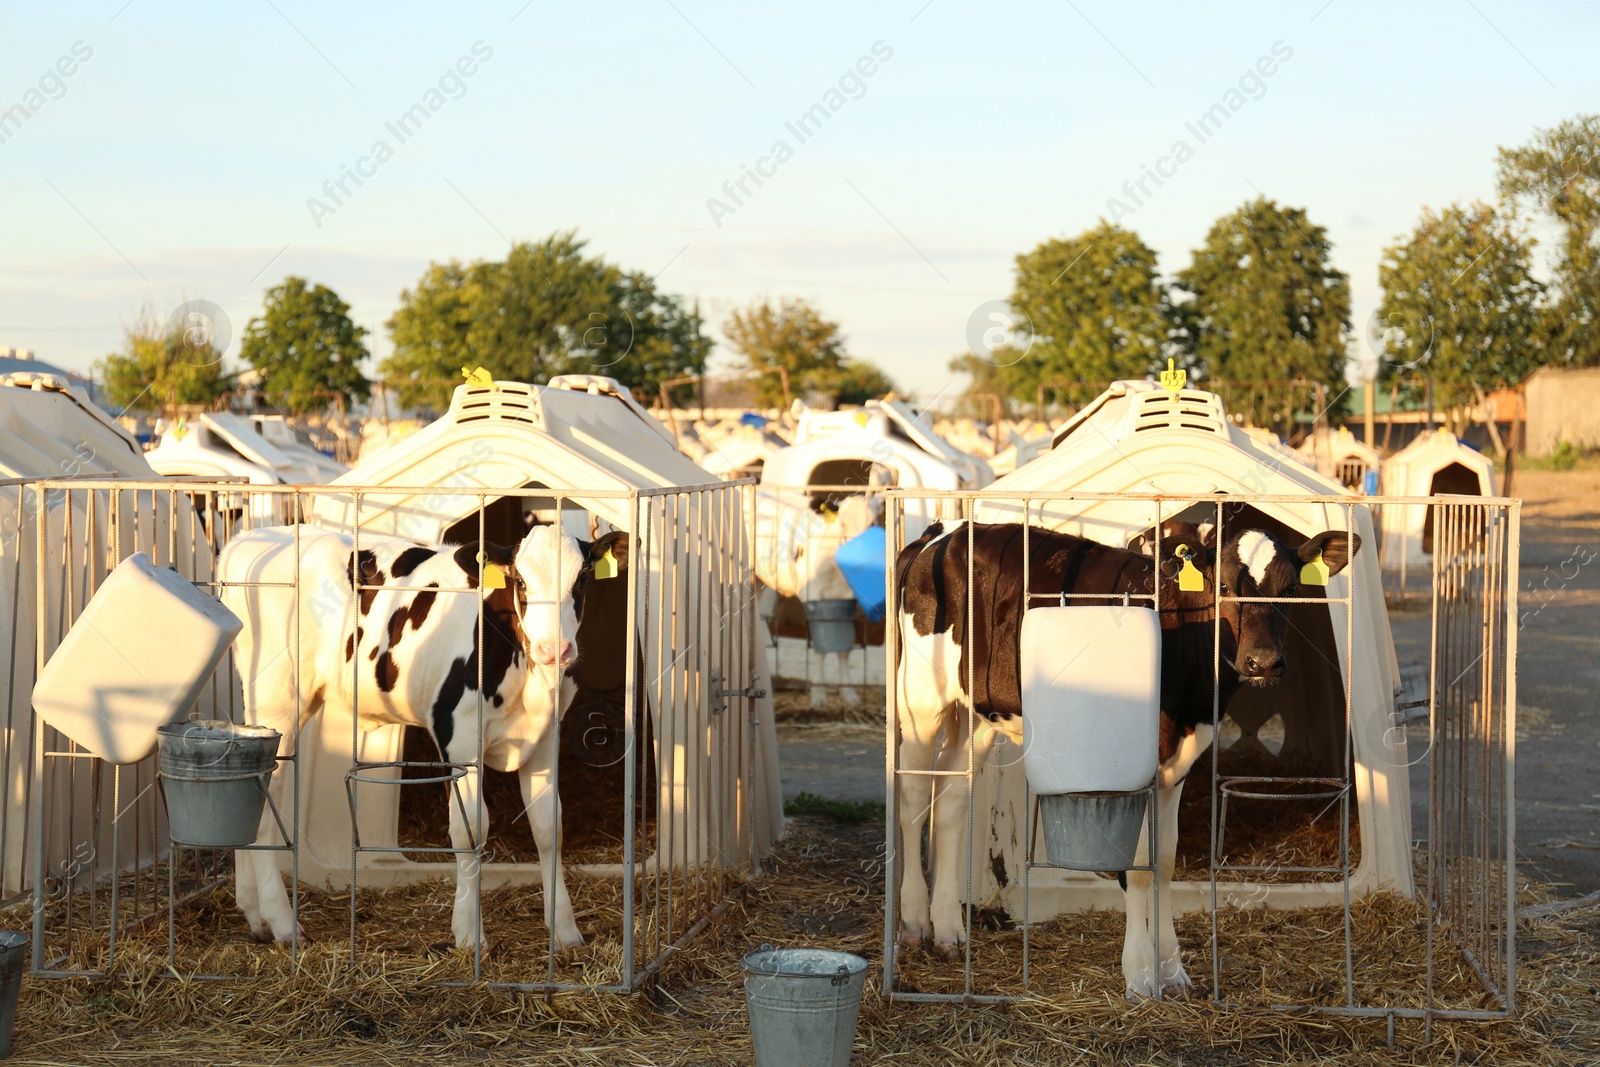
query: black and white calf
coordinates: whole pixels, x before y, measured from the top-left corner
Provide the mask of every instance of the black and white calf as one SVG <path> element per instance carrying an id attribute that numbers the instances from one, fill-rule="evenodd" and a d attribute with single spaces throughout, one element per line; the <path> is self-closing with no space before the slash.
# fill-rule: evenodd
<path id="1" fill-rule="evenodd" d="M 900 840 L 904 853 L 900 905 L 902 942 L 918 944 L 931 935 L 937 950 L 951 954 L 966 937 L 960 902 L 969 783 L 961 773 L 935 777 L 913 772 L 962 770 L 966 763 L 968 704 L 974 709 L 976 760 L 984 760 L 997 731 L 1022 742 L 1019 636 L 1023 610 L 1024 540 L 1028 542 L 1028 584 L 1032 594 L 1107 594 L 1106 600 L 1074 600 L 1079 604 L 1120 604 L 1123 593 L 1152 594 L 1158 577 L 1156 559 L 1066 534 L 1011 523 L 970 527 L 972 588 L 968 590 L 969 527 L 934 525 L 901 552 L 895 570 L 901 646 L 895 669 L 900 742 L 901 791 Z M 1163 527 L 1160 590 L 1162 635 L 1158 810 L 1160 853 L 1155 887 L 1148 872 L 1128 872 L 1123 970 L 1129 996 L 1181 993 L 1189 988 L 1168 902 L 1176 848 L 1178 805 L 1183 779 L 1212 738 L 1214 679 L 1223 711 L 1240 685 L 1270 685 L 1290 669 L 1284 649 L 1286 604 L 1232 602 L 1222 598 L 1322 596 L 1324 589 L 1300 587 L 1301 565 L 1320 555 L 1331 575 L 1343 570 L 1360 541 L 1354 535 L 1331 531 L 1291 545 L 1260 529 L 1243 529 L 1217 551 L 1205 529 L 1170 522 Z M 1202 592 L 1179 590 L 1179 544 L 1205 578 Z M 921 832 L 931 810 L 934 857 L 932 899 L 923 873 Z M 1159 940 L 1153 936 L 1155 893 L 1161 893 Z M 1220 625 L 1221 670 L 1215 660 L 1213 627 Z M 1148 864 L 1148 841 L 1141 840 L 1139 862 Z"/>
<path id="2" fill-rule="evenodd" d="M 245 622 L 235 653 L 243 680 L 245 720 L 280 730 L 285 752 L 299 726 L 327 705 L 356 711 L 363 729 L 396 724 L 427 728 L 446 761 L 471 764 L 479 759 L 479 682 L 481 678 L 483 762 L 490 768 L 517 772 L 540 860 L 546 919 L 562 948 L 583 943 L 556 857 L 561 808 L 553 785 L 559 720 L 575 690 L 565 670 L 578 657 L 576 590 L 595 559 L 627 535 L 609 533 L 585 553 L 576 540 L 547 525 L 532 528 L 514 552 L 486 545 L 482 587 L 477 546 L 423 545 L 392 537 L 362 536 L 359 553 L 346 535 L 300 526 L 299 588 L 295 588 L 295 527 L 273 527 L 243 533 L 226 545 L 218 564 L 224 602 Z M 236 853 L 237 900 L 257 939 L 289 940 L 296 931 L 291 905 L 271 853 L 240 851 Z M 489 830 L 478 772 L 470 770 L 459 783 L 462 804 L 449 804 L 451 846 L 468 849 Z M 477 895 L 467 890 L 474 856 L 459 855 L 452 930 L 459 948 L 482 942 L 482 923 Z M 276 825 L 269 810 L 258 841 L 276 840 Z M 275 804 L 283 791 L 282 775 L 273 775 L 270 790 Z"/>

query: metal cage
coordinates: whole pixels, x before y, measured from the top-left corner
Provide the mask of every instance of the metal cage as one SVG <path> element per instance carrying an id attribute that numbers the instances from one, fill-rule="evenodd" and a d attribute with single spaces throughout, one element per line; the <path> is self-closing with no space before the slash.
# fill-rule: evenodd
<path id="1" fill-rule="evenodd" d="M 486 959 L 480 942 L 471 953 L 471 979 L 514 990 L 636 990 L 737 897 L 777 834 L 776 752 L 757 705 L 768 683 L 756 636 L 749 481 L 659 490 L 450 490 L 477 497 L 477 507 L 448 540 L 484 548 L 507 513 L 589 537 L 596 521 L 583 503 L 610 499 L 625 509 L 631 542 L 622 595 L 610 595 L 607 622 L 591 643 L 606 663 L 608 689 L 580 717 L 558 724 L 551 788 L 570 778 L 578 795 L 609 807 L 594 820 L 606 825 L 575 846 L 574 797 L 555 853 L 582 890 L 590 944 L 558 953 L 553 933 L 513 955 Z M 244 920 L 221 898 L 228 919 L 211 933 L 187 919 L 191 903 L 227 883 L 233 850 L 193 849 L 169 842 L 152 759 L 133 766 L 112 767 L 14 706 L 4 757 L 11 798 L 1 822 L 8 893 L 34 896 L 33 970 L 44 975 L 103 974 L 116 965 L 119 944 L 136 930 L 165 925 L 170 973 L 187 977 L 247 978 L 254 952 Z M 479 683 L 477 758 L 454 766 L 406 727 L 361 728 L 359 708 L 326 708 L 286 740 L 278 773 L 287 777 L 277 815 L 290 830 L 288 842 L 257 841 L 287 874 L 297 927 L 307 921 L 307 900 L 348 893 L 344 930 L 318 929 L 317 939 L 346 938 L 351 962 L 385 948 L 385 932 L 362 920 L 380 890 L 453 875 L 464 855 L 470 875 L 457 890 L 477 895 L 491 941 L 520 884 L 538 885 L 538 868 L 505 833 L 524 810 L 499 810 L 484 752 L 485 695 Z M 254 486 L 230 482 L 61 479 L 15 483 L 15 554 L 12 583 L 12 704 L 25 708 L 31 675 L 17 677 L 19 651 L 40 670 L 111 568 L 138 550 L 220 596 L 217 553 L 239 533 L 312 513 L 317 498 L 336 498 L 351 509 L 351 551 L 380 529 L 390 501 L 420 490 L 391 487 Z M 464 775 L 477 775 L 490 825 L 464 849 L 436 843 L 437 818 Z M 316 669 L 302 635 L 321 592 L 302 568 L 301 526 L 295 525 L 293 580 L 275 583 L 295 589 L 290 655 L 296 672 Z M 241 665 L 231 650 L 188 716 L 242 720 Z M 463 586 L 437 595 L 479 598 L 478 590 Z M 351 595 L 378 590 L 351 575 Z M 288 947 L 294 960 L 304 952 L 297 930 Z"/>
<path id="2" fill-rule="evenodd" d="M 1204 797 L 1187 876 L 1173 879 L 1171 898 L 1155 900 L 1158 912 L 1205 912 L 1210 937 L 1184 945 L 1192 968 L 1198 956 L 1216 1003 L 1394 1018 L 1500 1019 L 1515 1011 L 1515 924 L 1514 771 L 1516 627 L 1520 501 L 1495 498 L 1376 498 L 1218 493 L 1214 496 L 1036 491 L 1016 493 L 889 491 L 887 512 L 891 559 L 913 538 L 904 521 L 908 503 L 925 512 L 930 496 L 965 519 L 1024 522 L 1124 547 L 1139 534 L 1159 540 L 1163 520 L 1215 521 L 1219 546 L 1243 509 L 1281 508 L 1324 517 L 1325 529 L 1372 532 L 1374 505 L 1388 515 L 1407 507 L 1432 509 L 1437 542 L 1431 579 L 1431 638 L 1424 700 L 1428 718 L 1409 729 L 1394 665 L 1356 655 L 1356 648 L 1392 648 L 1376 551 L 1369 550 L 1365 568 L 1334 577 L 1325 597 L 1295 598 L 1293 611 L 1320 610 L 1340 652 L 1325 701 L 1339 753 L 1332 769 L 1261 774 L 1232 770 L 1224 740 L 1228 711 L 1213 690 L 1210 773 L 1189 775 L 1189 792 Z M 1038 862 L 1037 800 L 1005 744 L 979 755 L 984 727 L 968 695 L 957 711 L 965 720 L 965 752 L 929 771 L 901 766 L 897 665 L 903 655 L 898 582 L 891 579 L 887 644 L 890 683 L 886 724 L 886 819 L 885 996 L 909 1001 L 1002 1002 L 1045 992 L 1034 975 L 1035 941 L 1064 912 L 1118 907 L 1122 894 L 1115 881 L 1085 875 L 1068 878 Z M 906 862 L 899 821 L 902 791 L 913 775 L 965 779 L 967 795 L 961 898 L 964 939 L 955 962 L 938 960 L 899 944 L 898 897 Z M 1248 969 L 1247 944 L 1231 940 L 1230 929 L 1247 908 L 1322 908 L 1318 958 L 1326 957 L 1326 995 L 1299 1001 Z M 1313 800 L 1335 830 L 1319 863 L 1261 864 L 1232 855 L 1232 839 L 1251 828 L 1250 808 Z M 1358 920 L 1364 903 L 1386 895 L 1410 918 L 1397 936 L 1415 939 L 1428 964 L 1416 981 L 1388 982 L 1363 950 Z M 1427 798 L 1426 832 L 1411 837 L 1407 789 Z M 1400 870 L 1368 867 L 1383 848 L 1399 858 Z M 945 536 L 973 538 L 974 523 L 966 520 Z M 1220 656 L 1221 622 L 1212 621 L 1212 648 Z M 1061 596 L 1032 592 L 1027 607 Z M 971 596 L 948 611 L 973 611 Z M 1029 589 L 1025 547 L 1023 589 Z"/>

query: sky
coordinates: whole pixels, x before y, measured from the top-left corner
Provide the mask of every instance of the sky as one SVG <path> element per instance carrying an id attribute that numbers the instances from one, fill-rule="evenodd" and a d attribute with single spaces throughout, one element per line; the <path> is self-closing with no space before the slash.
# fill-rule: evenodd
<path id="1" fill-rule="evenodd" d="M 804 296 L 843 326 L 851 354 L 880 363 L 906 391 L 928 396 L 954 387 L 946 366 L 1011 289 L 1015 255 L 1113 217 L 1157 250 L 1164 274 L 1180 271 L 1215 219 L 1260 194 L 1306 210 L 1334 242 L 1334 263 L 1352 279 L 1355 356 L 1363 355 L 1383 248 L 1413 227 L 1423 207 L 1494 196 L 1495 150 L 1600 105 L 1600 1 L 1389 3 L 1342 0 L 1222 5 L 951 0 L 772 5 L 667 0 L 588 5 L 541 0 L 421 5 L 249 0 L 224 5 L 135 0 L 48 5 L 5 2 L 0 27 L 0 341 L 80 373 L 119 345 L 124 327 L 144 310 L 164 318 L 188 300 L 218 304 L 231 326 L 230 359 L 266 288 L 294 273 L 335 288 L 366 328 L 375 361 L 391 349 L 384 322 L 431 261 L 503 258 L 509 243 L 575 228 L 595 252 L 698 304 L 715 339 L 728 312 L 760 297 Z M 1219 103 L 1228 116 L 1202 129 L 1197 120 Z"/>

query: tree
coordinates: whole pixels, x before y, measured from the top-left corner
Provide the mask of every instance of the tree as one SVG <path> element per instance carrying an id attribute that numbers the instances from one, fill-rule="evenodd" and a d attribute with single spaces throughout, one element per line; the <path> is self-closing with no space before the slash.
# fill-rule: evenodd
<path id="1" fill-rule="evenodd" d="M 830 389 L 835 394 L 837 403 L 844 405 L 860 405 L 894 391 L 896 385 L 883 370 L 873 363 L 847 356 L 832 378 Z"/>
<path id="2" fill-rule="evenodd" d="M 839 325 L 827 319 L 812 304 L 797 298 L 785 298 L 776 307 L 765 297 L 730 315 L 723 325 L 723 333 L 747 369 L 761 371 L 782 368 L 788 375 L 791 388 L 796 393 L 809 389 L 828 391 L 847 358 Z M 757 391 L 763 405 L 776 406 L 782 402 L 782 383 L 776 375 L 767 375 L 757 380 Z"/>
<path id="3" fill-rule="evenodd" d="M 162 322 L 148 307 L 126 328 L 122 350 L 96 362 L 94 370 L 108 401 L 120 409 L 170 409 L 177 405 L 209 405 L 230 388 L 222 363 L 223 353 L 216 349 L 210 334 L 185 329 L 175 321 Z"/>
<path id="4" fill-rule="evenodd" d="M 400 387 L 402 404 L 445 402 L 463 367 L 484 367 L 500 378 L 540 383 L 563 373 L 605 374 L 650 392 L 664 379 L 703 372 L 710 347 L 697 316 L 686 311 L 678 299 L 658 292 L 648 274 L 626 272 L 600 258 L 583 255 L 585 243 L 572 232 L 562 232 L 538 242 L 514 244 L 506 260 L 431 264 L 414 289 L 403 291 L 400 306 L 387 323 L 395 349 L 379 368 L 392 385 Z"/>
<path id="5" fill-rule="evenodd" d="M 261 374 L 261 392 L 297 415 L 326 407 L 330 393 L 340 395 L 346 403 L 369 395 L 370 385 L 358 364 L 369 355 L 363 340 L 368 332 L 349 319 L 349 306 L 332 290 L 320 284 L 311 287 L 304 278 L 289 276 L 279 285 L 266 291 L 264 314 L 249 321 L 241 342 L 241 359 Z"/>
<path id="6" fill-rule="evenodd" d="M 1579 366 L 1600 366 L 1600 226 L 1600 116 L 1586 115 L 1571 119 L 1553 128 L 1538 130 L 1528 143 L 1515 149 L 1499 149 L 1499 189 L 1515 205 L 1525 205 L 1554 220 L 1562 232 L 1553 280 L 1549 324 L 1553 360 Z"/>
<path id="7" fill-rule="evenodd" d="M 1411 236 L 1385 250 L 1379 269 L 1384 295 L 1380 314 L 1388 328 L 1384 336 L 1386 373 L 1420 373 L 1434 384 L 1436 404 L 1445 409 L 1453 430 L 1459 431 L 1464 411 L 1485 392 L 1517 383 L 1541 360 L 1542 285 L 1531 276 L 1532 241 L 1523 237 L 1510 220 L 1485 203 L 1451 207 L 1438 214 L 1426 209 Z"/>
<path id="8" fill-rule="evenodd" d="M 1009 349 L 993 357 L 997 364 L 1013 357 L 1016 361 L 1002 368 L 1000 378 L 1014 397 L 1031 401 L 1038 386 L 1052 381 L 1100 383 L 1127 378 L 1142 378 L 1162 364 L 1170 311 L 1165 291 L 1159 283 L 1156 253 L 1132 232 L 1102 220 L 1098 226 L 1072 238 L 1046 240 L 1031 252 L 1017 256 L 1012 308 L 1027 317 L 1026 354 Z"/>
<path id="9" fill-rule="evenodd" d="M 1312 224 L 1302 208 L 1282 208 L 1263 196 L 1214 222 L 1202 247 L 1194 251 L 1191 265 L 1177 276 L 1177 287 L 1192 298 L 1176 306 L 1180 343 L 1206 376 L 1235 382 L 1305 380 L 1323 383 L 1334 397 L 1342 393 L 1350 324 L 1350 291 L 1347 277 L 1330 264 L 1331 246 L 1324 228 Z M 1253 391 L 1245 413 L 1260 425 L 1293 413 L 1274 401 L 1271 390 Z"/>

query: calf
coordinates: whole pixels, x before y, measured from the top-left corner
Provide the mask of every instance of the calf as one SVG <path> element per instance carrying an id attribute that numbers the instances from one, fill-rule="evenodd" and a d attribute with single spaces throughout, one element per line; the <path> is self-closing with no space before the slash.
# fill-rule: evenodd
<path id="1" fill-rule="evenodd" d="M 1300 589 L 1301 565 L 1320 555 L 1331 575 L 1343 569 L 1360 542 L 1354 535 L 1331 531 L 1291 545 L 1260 529 L 1233 534 L 1219 553 L 1200 528 L 1171 522 L 1162 529 L 1161 560 L 1045 529 L 1017 524 L 933 526 L 899 554 L 895 573 L 901 645 L 895 669 L 902 769 L 900 819 L 903 874 L 900 896 L 902 942 L 918 944 L 931 935 L 937 949 L 949 955 L 965 938 L 960 898 L 969 783 L 962 773 L 933 776 L 916 772 L 964 770 L 970 706 L 973 710 L 975 761 L 983 762 L 997 732 L 1022 743 L 1019 636 L 1023 610 L 1024 543 L 1028 554 L 1028 592 L 1036 594 L 1106 594 L 1105 599 L 1074 599 L 1073 604 L 1120 604 L 1124 595 L 1154 594 L 1159 579 L 1162 628 L 1158 807 L 1160 855 L 1156 873 L 1129 871 L 1125 877 L 1127 918 L 1122 964 L 1129 996 L 1185 992 L 1190 984 L 1176 939 L 1169 891 L 1176 849 L 1178 804 L 1185 775 L 1212 738 L 1214 680 L 1223 712 L 1240 684 L 1270 685 L 1290 669 L 1284 649 L 1287 606 L 1216 598 L 1322 596 L 1322 588 Z M 932 901 L 923 872 L 921 832 L 931 810 L 934 860 Z M 1177 579 L 1185 558 L 1202 573 L 1203 590 L 1180 591 Z M 1161 899 L 1159 940 L 1153 934 L 1156 893 Z M 1214 626 L 1220 626 L 1220 669 L 1214 653 Z M 1148 864 L 1148 842 L 1141 838 L 1139 863 Z M 968 590 L 969 536 L 972 584 Z"/>
<path id="2" fill-rule="evenodd" d="M 560 814 L 554 782 L 558 722 L 575 689 L 565 670 L 578 657 L 575 592 L 590 569 L 578 542 L 551 526 L 534 527 L 513 552 L 488 544 L 481 566 L 477 546 L 421 545 L 392 537 L 362 536 L 359 552 L 348 535 L 300 526 L 297 588 L 296 527 L 273 527 L 240 534 L 220 554 L 223 600 L 245 623 L 235 654 L 243 678 L 245 720 L 280 730 L 284 752 L 299 725 L 330 704 L 353 713 L 364 730 L 395 724 L 427 728 L 446 762 L 475 764 L 481 747 L 485 766 L 517 772 L 541 864 L 546 920 L 562 948 L 582 944 L 556 853 Z M 289 940 L 297 930 L 283 882 L 269 853 L 236 853 L 237 901 L 258 940 Z M 450 839 L 456 849 L 469 849 L 489 833 L 478 770 L 468 769 L 449 805 Z M 452 928 L 457 947 L 470 947 L 483 941 L 478 896 L 469 890 L 475 855 L 459 854 Z M 609 534 L 590 547 L 593 560 L 626 534 Z M 258 841 L 275 840 L 275 821 L 268 811 Z M 269 789 L 275 805 L 282 792 L 282 777 L 274 775 Z"/>
<path id="3" fill-rule="evenodd" d="M 778 560 L 765 580 L 780 595 L 797 597 L 801 602 L 852 599 L 856 596 L 835 561 L 839 548 L 875 524 L 882 501 L 881 496 L 849 496 L 841 501 L 837 513 L 829 518 L 808 512 L 797 534 L 799 542 L 790 557 Z M 859 702 L 858 691 L 847 683 L 849 651 L 833 653 L 812 653 L 820 662 L 820 671 L 810 688 L 811 706 L 818 709 L 825 705 L 827 687 L 837 685 L 842 703 L 852 707 Z"/>

